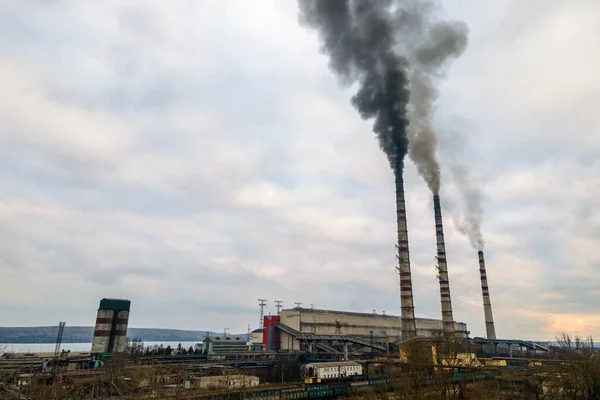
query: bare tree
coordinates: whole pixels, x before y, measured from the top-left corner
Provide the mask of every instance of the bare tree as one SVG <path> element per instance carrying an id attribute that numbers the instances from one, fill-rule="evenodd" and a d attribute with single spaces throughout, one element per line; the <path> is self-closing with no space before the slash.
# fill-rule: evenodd
<path id="1" fill-rule="evenodd" d="M 560 383 L 560 389 L 565 398 L 575 400 L 589 400 L 600 399 L 600 356 L 591 345 L 590 341 L 586 340 L 581 340 L 576 337 L 574 342 L 567 333 L 562 333 L 557 339 L 559 346 L 557 350 L 558 354 L 562 360 L 559 367 L 557 377 Z"/>
<path id="2" fill-rule="evenodd" d="M 430 378 L 434 370 L 434 356 L 432 342 L 422 339 L 415 339 L 404 343 L 400 347 L 400 352 L 401 360 L 405 362 L 405 370 L 394 379 L 393 385 L 395 393 L 400 393 L 401 398 L 420 400 L 426 398 L 430 383 Z"/>
<path id="3" fill-rule="evenodd" d="M 140 357 L 144 355 L 145 350 L 144 341 L 140 338 L 134 338 L 132 339 L 126 338 L 125 352 L 131 360 L 136 360 Z"/>
<path id="4" fill-rule="evenodd" d="M 457 335 L 449 334 L 444 334 L 434 337 L 434 348 L 433 355 L 435 368 L 432 377 L 432 382 L 434 389 L 439 395 L 441 399 L 448 400 L 463 399 L 466 386 L 468 382 L 467 380 L 455 380 L 456 373 L 459 368 L 466 369 L 475 368 L 468 359 L 458 357 L 462 349 L 463 339 Z"/>

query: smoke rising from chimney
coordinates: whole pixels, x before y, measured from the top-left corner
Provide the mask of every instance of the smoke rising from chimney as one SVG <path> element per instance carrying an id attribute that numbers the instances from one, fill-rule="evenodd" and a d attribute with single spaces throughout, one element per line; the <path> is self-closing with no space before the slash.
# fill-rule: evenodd
<path id="1" fill-rule="evenodd" d="M 364 120 L 374 119 L 373 129 L 395 175 L 398 239 L 398 259 L 400 279 L 402 318 L 402 335 L 405 340 L 416 336 L 405 202 L 403 177 L 404 161 L 408 146 L 406 108 L 409 98 L 407 86 L 407 61 L 396 51 L 403 46 L 397 39 L 407 39 L 397 29 L 412 25 L 413 21 L 405 16 L 393 0 L 366 1 L 362 0 L 299 0 L 300 22 L 316 29 L 321 38 L 323 52 L 329 55 L 329 65 L 344 85 L 358 84 L 358 90 L 350 101 Z"/>
<path id="2" fill-rule="evenodd" d="M 407 339 L 415 335 L 414 313 L 403 180 L 404 158 L 408 152 L 433 193 L 438 195 L 440 187 L 440 169 L 436 156 L 437 138 L 431 126 L 432 109 L 438 94 L 436 86 L 449 59 L 460 55 L 466 47 L 468 28 L 463 22 L 436 21 L 432 16 L 437 4 L 430 0 L 298 0 L 300 23 L 317 30 L 322 43 L 321 50 L 329 56 L 329 66 L 343 85 L 358 84 L 358 90 L 350 101 L 364 120 L 374 120 L 373 129 L 395 175 L 398 236 L 398 253 L 402 303 L 403 337 Z"/>
<path id="3" fill-rule="evenodd" d="M 465 153 L 466 147 L 466 138 L 462 135 L 456 132 L 452 132 L 442 138 L 442 144 L 440 148 L 443 149 L 442 155 L 445 168 L 454 184 L 459 192 L 460 200 L 459 210 L 454 210 L 453 215 L 453 221 L 457 230 L 468 238 L 471 245 L 474 249 L 479 251 L 484 249 L 485 243 L 481 228 L 483 216 L 483 195 L 481 186 L 473 175 L 471 171 L 464 162 L 467 157 Z"/>
<path id="4" fill-rule="evenodd" d="M 450 60 L 460 56 L 467 46 L 468 27 L 463 21 L 432 21 L 431 12 L 421 11 L 418 15 L 422 22 L 414 26 L 417 30 L 411 35 L 416 41 L 409 57 L 410 63 L 409 84 L 410 98 L 407 115 L 410 123 L 408 131 L 409 141 L 409 155 L 417 167 L 418 173 L 423 177 L 433 194 L 439 194 L 441 182 L 440 173 L 440 166 L 436 154 L 438 139 L 432 125 L 433 108 L 439 94 L 437 86 L 445 74 L 445 70 Z M 431 10 L 430 6 L 425 10 Z"/>
<path id="5" fill-rule="evenodd" d="M 455 214 L 453 218 L 456 229 L 462 234 L 467 236 L 473 248 L 479 251 L 484 249 L 485 243 L 481 229 L 482 218 L 483 214 L 482 199 L 482 194 L 478 186 L 474 185 L 469 170 L 463 165 L 454 165 L 451 172 L 453 179 L 463 198 L 464 214 L 459 215 Z"/>
<path id="6" fill-rule="evenodd" d="M 407 151 L 433 193 L 438 195 L 440 184 L 440 168 L 436 157 L 437 139 L 431 125 L 433 105 L 438 96 L 437 84 L 443 76 L 449 60 L 462 54 L 467 44 L 468 27 L 463 21 L 436 21 L 433 16 L 437 3 L 429 0 L 299 0 L 300 22 L 317 30 L 322 40 L 322 51 L 329 55 L 329 65 L 344 85 L 358 83 L 359 87 L 351 101 L 363 119 L 374 119 L 373 129 L 395 173 L 402 172 Z"/>
<path id="7" fill-rule="evenodd" d="M 391 0 L 363 1 L 358 0 L 299 0 L 300 22 L 317 30 L 322 40 L 322 51 L 329 55 L 329 65 L 344 85 L 358 84 L 358 89 L 351 102 L 364 120 L 374 119 L 373 131 L 377 134 L 380 147 L 386 154 L 395 175 L 401 174 L 404 166 L 404 157 L 407 152 L 408 140 L 406 132 L 406 107 L 409 97 L 406 74 L 407 63 L 395 50 L 399 38 L 396 33 L 397 13 L 393 11 L 392 6 L 395 2 Z"/>

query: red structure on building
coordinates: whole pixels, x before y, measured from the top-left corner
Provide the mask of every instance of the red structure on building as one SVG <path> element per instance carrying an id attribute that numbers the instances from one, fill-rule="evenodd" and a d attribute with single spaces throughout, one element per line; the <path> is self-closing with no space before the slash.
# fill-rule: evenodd
<path id="1" fill-rule="evenodd" d="M 276 324 L 280 322 L 280 316 L 274 316 L 270 315 L 264 317 L 263 326 L 263 348 L 266 350 L 280 350 L 280 331 L 276 328 Z"/>

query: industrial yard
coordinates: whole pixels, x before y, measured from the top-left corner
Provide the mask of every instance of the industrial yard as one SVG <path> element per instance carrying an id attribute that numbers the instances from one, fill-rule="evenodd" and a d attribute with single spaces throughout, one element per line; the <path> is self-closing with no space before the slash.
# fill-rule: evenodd
<path id="1" fill-rule="evenodd" d="M 280 348 L 279 338 L 293 329 L 280 323 L 269 325 L 273 318 L 265 315 L 265 330 L 275 337 L 254 335 L 249 343 L 237 344 L 229 338 L 208 338 L 191 352 L 173 350 L 170 354 L 153 355 L 146 353 L 141 342 L 129 342 L 126 347 L 100 353 L 5 354 L 0 358 L 1 398 L 41 399 L 54 398 L 90 399 L 111 396 L 126 399 L 158 398 L 215 399 L 246 399 L 253 398 L 280 399 L 390 396 L 401 399 L 441 398 L 450 399 L 491 399 L 534 398 L 542 392 L 551 399 L 582 398 L 568 396 L 569 391 L 577 396 L 595 391 L 595 376 L 600 372 L 596 350 L 589 342 L 564 336 L 558 344 L 544 344 L 512 340 L 493 342 L 459 336 L 445 337 L 441 330 L 410 341 L 392 341 L 387 335 L 383 349 L 381 336 L 372 342 L 355 332 L 351 335 L 340 333 L 313 333 L 305 337 L 298 330 L 295 338 L 301 348 Z M 262 351 L 252 351 L 261 339 Z M 103 343 L 106 336 L 99 335 Z"/>
<path id="2" fill-rule="evenodd" d="M 494 399 L 512 399 L 515 394 L 533 396 L 537 393 L 555 393 L 553 399 L 565 398 L 567 389 L 579 394 L 594 389 L 586 386 L 595 382 L 595 374 L 600 372 L 596 350 L 591 342 L 566 336 L 558 343 L 541 343 L 522 340 L 470 338 L 466 324 L 455 322 L 452 335 L 445 334 L 443 320 L 415 319 L 418 336 L 408 340 L 403 339 L 401 317 L 392 315 L 360 313 L 297 307 L 279 310 L 279 315 L 263 315 L 264 299 L 259 301 L 263 325 L 243 340 L 238 337 L 207 337 L 188 350 L 182 347 L 158 351 L 145 347 L 143 341 L 127 339 L 127 327 L 131 303 L 128 299 L 104 299 L 100 300 L 91 352 L 74 353 L 61 351 L 61 337 L 65 323 L 60 324 L 54 353 L 26 354 L 5 353 L 0 358 L 1 398 L 40 399 L 90 399 L 114 396 L 125 399 L 159 398 L 216 399 L 282 399 L 387 396 L 410 399 L 431 398 L 458 399 L 478 399 L 485 392 Z M 591 374 L 592 380 L 574 389 L 573 381 L 585 380 L 585 374 Z"/>

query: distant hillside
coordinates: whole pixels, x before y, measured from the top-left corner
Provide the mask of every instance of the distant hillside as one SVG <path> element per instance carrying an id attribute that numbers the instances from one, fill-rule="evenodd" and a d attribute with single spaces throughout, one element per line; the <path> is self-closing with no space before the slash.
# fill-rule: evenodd
<path id="1" fill-rule="evenodd" d="M 58 326 L 47 326 L 45 327 L 0 327 L 0 343 L 55 343 L 58 332 Z M 129 328 L 126 335 L 130 338 L 140 338 L 144 341 L 148 342 L 163 341 L 201 341 L 207 336 L 207 331 L 200 331 L 165 329 L 142 328 Z M 90 343 L 92 340 L 94 327 L 72 326 L 66 326 L 63 335 L 63 343 Z M 210 336 L 219 336 L 223 333 L 209 332 Z M 230 335 L 233 337 L 246 335 Z"/>

